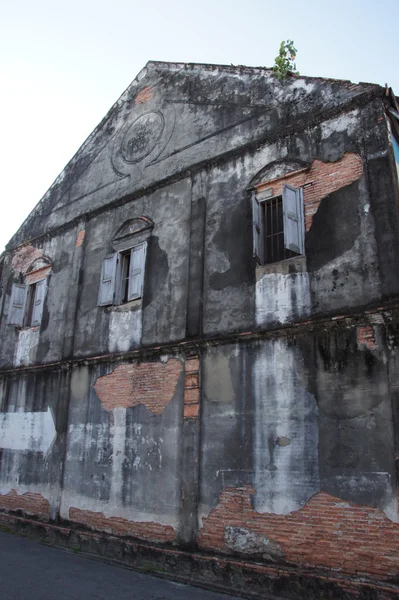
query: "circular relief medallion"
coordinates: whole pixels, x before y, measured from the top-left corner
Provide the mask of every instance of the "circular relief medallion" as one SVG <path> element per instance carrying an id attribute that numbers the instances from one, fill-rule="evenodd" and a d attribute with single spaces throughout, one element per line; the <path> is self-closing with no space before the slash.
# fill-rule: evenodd
<path id="1" fill-rule="evenodd" d="M 162 114 L 158 112 L 150 112 L 141 116 L 132 124 L 123 137 L 121 148 L 121 154 L 124 161 L 128 163 L 135 163 L 140 161 L 152 152 L 160 138 L 164 128 L 164 120 Z"/>

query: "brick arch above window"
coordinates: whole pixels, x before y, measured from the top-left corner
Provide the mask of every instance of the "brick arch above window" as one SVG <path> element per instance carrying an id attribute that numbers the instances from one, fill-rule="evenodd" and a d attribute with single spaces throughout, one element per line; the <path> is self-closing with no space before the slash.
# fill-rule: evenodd
<path id="1" fill-rule="evenodd" d="M 266 210 L 273 202 L 282 213 L 282 217 L 289 227 L 280 227 L 280 238 L 283 232 L 285 249 L 295 250 L 291 243 L 291 235 L 285 236 L 289 228 L 293 229 L 293 224 L 296 218 L 298 224 L 304 224 L 304 231 L 297 237 L 301 239 L 300 251 L 296 254 L 304 254 L 304 235 L 312 225 L 314 215 L 317 211 L 322 199 L 341 188 L 351 184 L 359 179 L 363 172 L 362 157 L 354 153 L 345 153 L 340 159 L 334 162 L 325 162 L 315 159 L 310 165 L 300 161 L 276 161 L 266 166 L 253 178 L 250 188 L 252 199 L 254 242 L 254 255 L 258 263 L 276 262 L 290 257 L 282 254 L 280 259 L 268 258 L 266 249 L 268 234 L 265 224 L 269 214 Z M 277 199 L 281 197 L 284 205 L 284 195 L 287 200 L 287 208 L 277 206 Z M 296 211 L 291 208 L 295 206 L 293 191 L 298 191 Z M 275 218 L 273 212 L 272 219 L 281 221 L 280 214 Z M 290 219 L 290 214 L 295 219 Z"/>
<path id="2" fill-rule="evenodd" d="M 49 258 L 42 256 L 37 258 L 30 264 L 25 273 L 23 278 L 20 272 L 19 279 L 19 283 L 14 283 L 12 287 L 7 323 L 16 327 L 38 327 L 41 323 L 48 285 L 48 279 L 52 269 L 52 264 Z"/>
<path id="3" fill-rule="evenodd" d="M 104 257 L 102 263 L 98 301 L 98 306 L 120 305 L 142 298 L 143 294 L 147 248 L 147 244 L 153 230 L 154 224 L 152 220 L 144 216 L 140 216 L 124 222 L 122 226 L 118 229 L 112 241 L 112 247 L 115 252 Z"/>
<path id="4" fill-rule="evenodd" d="M 46 256 L 42 256 L 42 257 L 35 259 L 28 268 L 25 274 L 25 283 L 32 284 L 36 282 L 49 276 L 51 272 L 52 268 L 52 263 L 50 259 Z"/>

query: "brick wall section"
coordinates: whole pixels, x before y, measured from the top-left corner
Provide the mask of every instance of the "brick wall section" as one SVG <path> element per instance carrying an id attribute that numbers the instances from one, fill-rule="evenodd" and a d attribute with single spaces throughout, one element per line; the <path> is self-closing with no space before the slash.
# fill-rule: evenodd
<path id="1" fill-rule="evenodd" d="M 373 350 L 377 348 L 376 340 L 375 339 L 373 327 L 368 325 L 368 326 L 357 327 L 357 342 L 358 346 L 366 346 L 368 349 Z"/>
<path id="2" fill-rule="evenodd" d="M 47 266 L 40 269 L 34 271 L 25 275 L 25 283 L 30 285 L 39 281 L 46 278 L 50 273 L 52 268 L 51 266 Z"/>
<path id="3" fill-rule="evenodd" d="M 258 191 L 268 188 L 272 188 L 274 196 L 282 194 L 282 188 L 283 184 L 288 184 L 294 187 L 301 187 L 310 183 L 313 184 L 303 190 L 304 194 L 304 206 L 306 231 L 309 230 L 312 224 L 313 215 L 316 213 L 322 199 L 329 194 L 339 189 L 352 183 L 361 177 L 363 170 L 361 157 L 353 153 L 345 153 L 341 160 L 334 162 L 330 162 L 326 163 L 318 160 L 314 160 L 309 170 L 305 170 L 277 179 L 263 183 L 257 187 Z"/>
<path id="4" fill-rule="evenodd" d="M 143 403 L 150 412 L 157 414 L 161 414 L 165 407 L 173 398 L 182 369 L 182 363 L 177 359 L 169 359 L 166 363 L 160 362 L 150 362 L 118 365 L 113 372 L 107 375 L 99 377 L 96 381 L 94 388 L 105 410 L 110 411 L 118 407 L 130 408 Z"/>
<path id="5" fill-rule="evenodd" d="M 184 418 L 197 418 L 199 414 L 199 400 L 200 396 L 199 383 L 199 358 L 192 358 L 185 361 L 185 378 L 184 401 Z"/>
<path id="6" fill-rule="evenodd" d="M 143 104 L 145 103 L 151 99 L 153 94 L 150 86 L 147 86 L 142 90 L 138 93 L 135 99 L 135 104 Z"/>
<path id="7" fill-rule="evenodd" d="M 19 272 L 25 273 L 34 260 L 43 256 L 43 250 L 36 248 L 29 244 L 27 244 L 20 248 L 14 255 L 12 259 L 12 267 L 14 271 Z"/>
<path id="8" fill-rule="evenodd" d="M 85 236 L 85 231 L 84 229 L 80 231 L 79 231 L 77 235 L 76 240 L 75 246 L 78 247 L 80 247 L 83 243 Z"/>
<path id="9" fill-rule="evenodd" d="M 226 553 L 230 553 L 224 542 L 225 527 L 229 526 L 245 528 L 280 544 L 289 562 L 302 567 L 324 567 L 345 574 L 368 577 L 374 576 L 381 580 L 397 577 L 399 569 L 399 526 L 388 519 L 382 511 L 366 506 L 355 505 L 323 492 L 316 493 L 301 510 L 285 515 L 266 513 L 258 513 L 251 508 L 251 495 L 255 492 L 249 485 L 239 488 L 227 488 L 222 492 L 218 506 L 211 511 L 208 517 L 203 519 L 203 526 L 197 539 L 200 547 Z"/>
<path id="10" fill-rule="evenodd" d="M 125 519 L 117 517 L 113 517 L 107 518 L 103 513 L 99 512 L 85 511 L 72 507 L 69 511 L 69 517 L 71 521 L 82 524 L 96 531 L 102 531 L 113 535 L 122 536 L 131 536 L 145 541 L 162 543 L 173 542 L 176 536 L 173 527 L 153 522 L 135 522 Z"/>
<path id="11" fill-rule="evenodd" d="M 50 515 L 50 505 L 47 499 L 42 496 L 41 494 L 29 492 L 20 495 L 13 489 L 5 495 L 0 495 L 0 509 L 8 511 L 22 511 L 27 514 L 34 515 L 43 519 L 48 520 Z"/>

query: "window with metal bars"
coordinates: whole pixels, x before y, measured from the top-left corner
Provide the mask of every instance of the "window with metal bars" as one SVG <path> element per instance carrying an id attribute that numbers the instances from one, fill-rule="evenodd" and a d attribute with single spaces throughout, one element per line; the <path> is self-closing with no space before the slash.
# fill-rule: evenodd
<path id="1" fill-rule="evenodd" d="M 260 265 L 281 261 L 304 253 L 304 225 L 303 192 L 301 188 L 295 188 L 289 185 L 283 185 L 283 191 L 282 196 L 272 196 L 272 188 L 252 192 L 253 228 L 253 254 Z"/>
<path id="2" fill-rule="evenodd" d="M 285 247 L 284 240 L 283 202 L 282 196 L 273 198 L 268 201 L 261 203 L 261 219 L 263 219 L 264 245 L 264 264 L 271 263 L 287 259 L 297 255 L 297 253 Z"/>

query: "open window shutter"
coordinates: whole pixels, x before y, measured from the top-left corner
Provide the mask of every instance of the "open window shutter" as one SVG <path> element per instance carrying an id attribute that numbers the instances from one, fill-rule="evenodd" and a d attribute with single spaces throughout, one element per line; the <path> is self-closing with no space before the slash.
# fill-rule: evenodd
<path id="1" fill-rule="evenodd" d="M 252 192 L 252 207 L 253 229 L 253 255 L 256 260 L 259 264 L 263 264 L 263 243 L 262 226 L 261 211 L 260 204 L 258 200 L 255 192 Z"/>
<path id="2" fill-rule="evenodd" d="M 47 285 L 47 281 L 48 280 L 44 279 L 36 283 L 35 294 L 33 301 L 32 316 L 31 325 L 33 326 L 40 325 L 43 311 L 45 295 Z"/>
<path id="3" fill-rule="evenodd" d="M 284 230 L 284 240 L 285 248 L 299 254 L 304 254 L 304 225 L 303 202 L 303 192 L 301 188 L 296 188 L 286 185 L 283 188 L 283 208 Z"/>
<path id="4" fill-rule="evenodd" d="M 8 317 L 8 324 L 16 326 L 23 326 L 24 317 L 25 313 L 28 290 L 28 285 L 24 284 L 13 284 Z"/>
<path id="5" fill-rule="evenodd" d="M 119 258 L 119 253 L 115 253 L 104 258 L 102 265 L 101 278 L 99 291 L 98 302 L 99 307 L 113 304 L 116 287 L 117 270 Z"/>
<path id="6" fill-rule="evenodd" d="M 129 273 L 128 296 L 128 301 L 143 297 L 143 292 L 144 276 L 146 252 L 147 243 L 145 242 L 132 248 Z"/>

